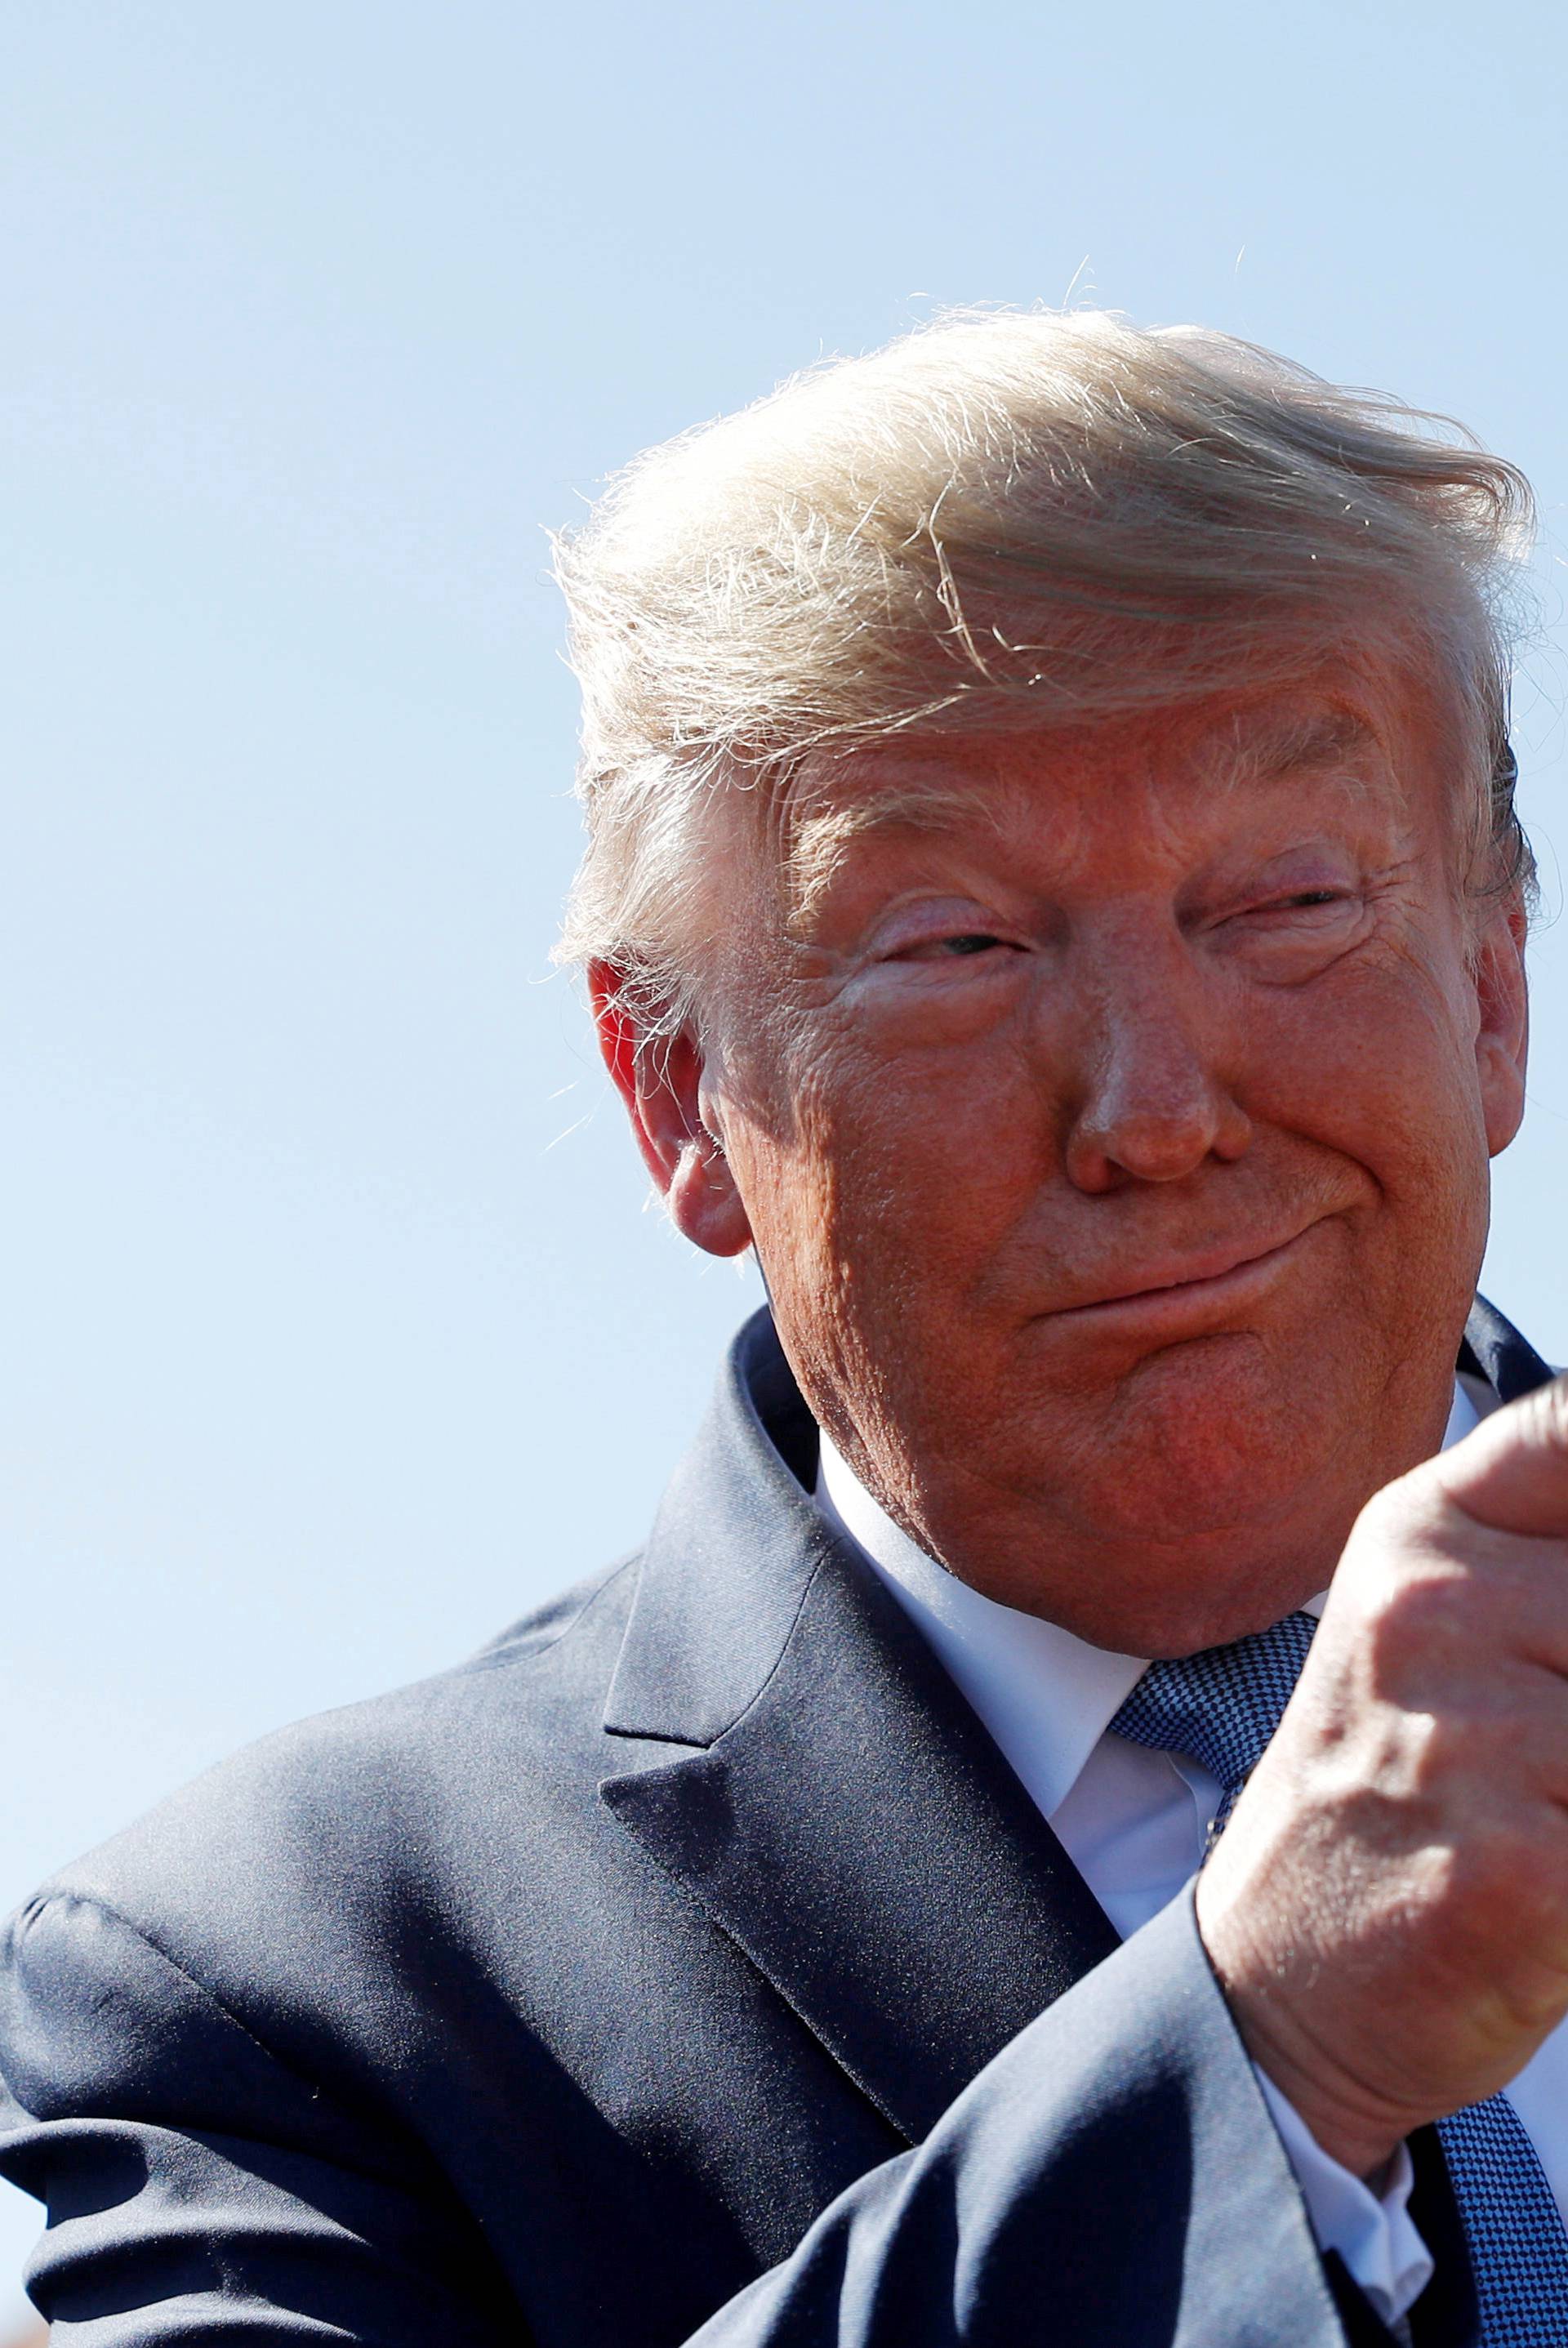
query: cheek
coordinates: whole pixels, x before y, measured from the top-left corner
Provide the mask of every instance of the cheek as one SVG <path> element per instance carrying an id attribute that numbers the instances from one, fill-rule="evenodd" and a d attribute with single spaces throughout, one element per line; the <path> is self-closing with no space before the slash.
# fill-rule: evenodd
<path id="1" fill-rule="evenodd" d="M 1445 983 L 1444 974 L 1392 955 L 1346 973 L 1336 982 L 1278 999 L 1268 1025 L 1268 1049 L 1253 1056 L 1250 1108 L 1257 1117 L 1326 1144 L 1365 1165 L 1388 1200 L 1414 1212 L 1454 1212 L 1455 1191 L 1485 1181 L 1485 1134 L 1472 1040 L 1466 1027 L 1462 983 Z"/>
<path id="2" fill-rule="evenodd" d="M 849 1083 L 808 1099 L 811 1156 L 832 1169 L 834 1228 L 841 1245 L 872 1249 L 885 1257 L 890 1246 L 920 1247 L 930 1267 L 982 1255 L 1037 1195 L 1053 1163 L 1052 1122 L 1041 1067 L 1009 1035 L 992 1033 L 866 1058 Z"/>
<path id="3" fill-rule="evenodd" d="M 846 1043 L 796 1067 L 779 1089 L 789 1100 L 789 1119 L 771 1118 L 766 1134 L 754 1128 L 743 1186 L 750 1189 L 754 1231 L 775 1293 L 786 1283 L 814 1315 L 828 1311 L 887 1323 L 941 1314 L 982 1272 L 999 1240 L 1036 1200 L 1051 1161 L 1050 1120 L 1024 1056 L 1008 1039 L 993 1036 L 883 1052 Z"/>

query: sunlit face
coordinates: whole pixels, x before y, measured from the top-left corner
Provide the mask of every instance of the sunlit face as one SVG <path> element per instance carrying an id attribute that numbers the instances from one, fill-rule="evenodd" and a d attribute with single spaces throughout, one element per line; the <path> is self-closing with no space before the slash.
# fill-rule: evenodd
<path id="1" fill-rule="evenodd" d="M 1040 737 L 869 748 L 804 778 L 786 903 L 761 906 L 693 1090 L 723 1152 L 706 1160 L 686 1228 L 711 1247 L 756 1241 L 782 1340 L 810 1404 L 870 1486 L 918 1540 L 986 1593 L 1130 1653 L 1178 1653 L 1256 1627 L 1324 1585 L 1354 1515 L 1373 1489 L 1437 1447 L 1485 1238 L 1488 1156 L 1509 1140 L 1520 1117 L 1524 1002 L 1515 914 L 1467 911 L 1457 884 L 1452 789 L 1431 710 L 1392 674 L 1337 666 L 1297 686 Z"/>

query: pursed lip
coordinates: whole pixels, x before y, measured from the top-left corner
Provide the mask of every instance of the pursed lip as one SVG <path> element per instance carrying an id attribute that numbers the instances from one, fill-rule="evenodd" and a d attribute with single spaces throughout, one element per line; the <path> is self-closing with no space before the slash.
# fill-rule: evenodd
<path id="1" fill-rule="evenodd" d="M 1316 1226 L 1316 1219 L 1284 1239 L 1259 1245 L 1256 1241 L 1236 1241 L 1184 1258 L 1173 1257 L 1138 1266 L 1115 1286 L 1057 1310 L 1051 1318 L 1072 1319 L 1117 1312 L 1223 1299 L 1232 1290 L 1239 1294 L 1283 1263 Z"/>

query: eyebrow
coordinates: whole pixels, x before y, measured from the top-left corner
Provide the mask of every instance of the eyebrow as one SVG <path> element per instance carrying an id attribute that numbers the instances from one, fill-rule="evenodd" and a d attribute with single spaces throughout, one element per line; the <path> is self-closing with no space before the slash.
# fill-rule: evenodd
<path id="1" fill-rule="evenodd" d="M 1377 736 L 1367 721 L 1351 709 L 1335 708 L 1303 713 L 1282 720 L 1250 720 L 1241 713 L 1232 718 L 1224 746 L 1230 784 L 1270 780 L 1286 774 L 1342 764 L 1350 756 L 1377 745 Z"/>
<path id="2" fill-rule="evenodd" d="M 789 821 L 784 862 L 791 922 L 809 915 L 851 845 L 870 836 L 893 831 L 934 833 L 970 830 L 994 820 L 993 806 L 985 796 L 934 782 L 890 783 L 872 793 L 837 807 L 807 806 Z"/>
<path id="3" fill-rule="evenodd" d="M 810 803 L 787 814 L 784 863 L 790 923 L 809 916 L 851 844 L 883 832 L 968 832 L 995 816 L 995 797 L 942 780 L 898 779 L 839 806 Z M 1274 780 L 1289 774 L 1330 768 L 1378 742 L 1373 727 L 1353 709 L 1336 707 L 1302 712 L 1284 718 L 1238 712 L 1201 739 L 1191 755 L 1199 761 L 1220 751 L 1225 770 L 1212 777 L 1217 788 L 1227 789 Z"/>

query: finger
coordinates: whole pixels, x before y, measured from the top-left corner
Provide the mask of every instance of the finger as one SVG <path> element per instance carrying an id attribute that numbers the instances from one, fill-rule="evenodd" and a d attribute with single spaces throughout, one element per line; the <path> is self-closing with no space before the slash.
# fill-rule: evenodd
<path id="1" fill-rule="evenodd" d="M 1462 1441 L 1432 1463 L 1439 1485 L 1458 1506 L 1479 1521 L 1501 1531 L 1553 1538 L 1568 1536 L 1568 1377 L 1563 1376 L 1491 1416 Z"/>

